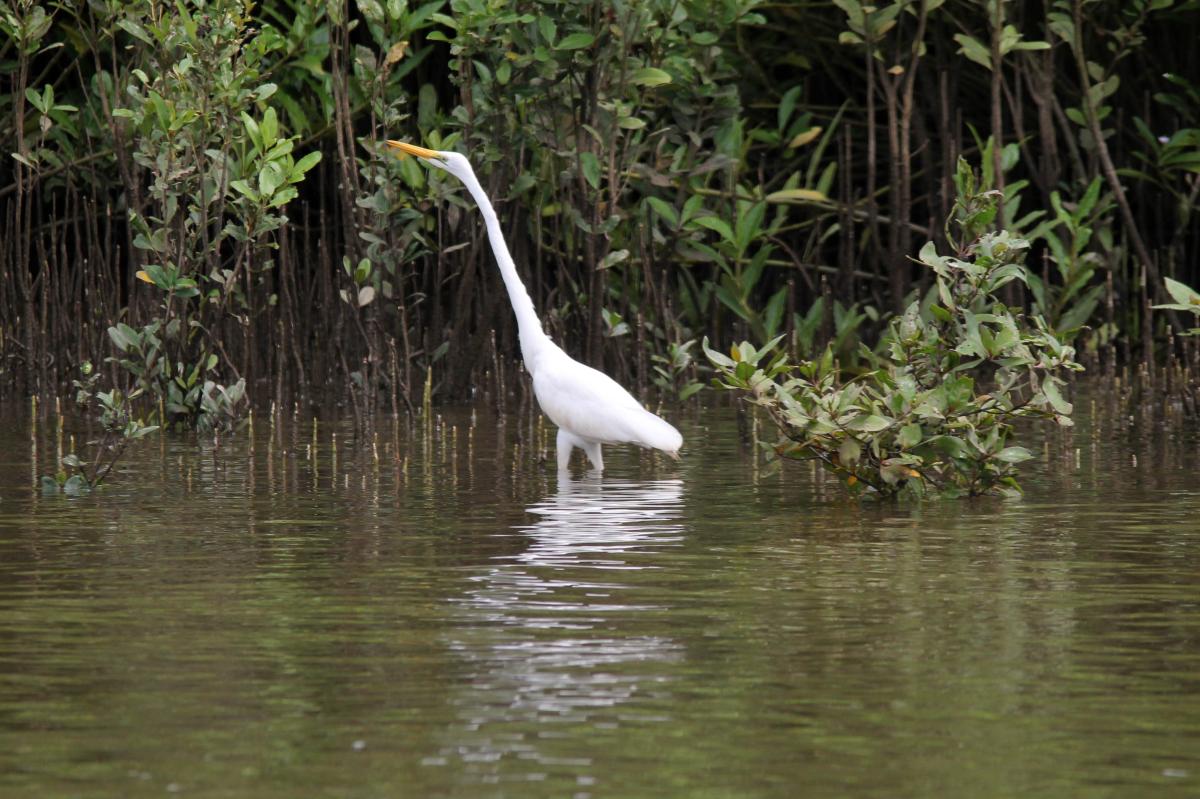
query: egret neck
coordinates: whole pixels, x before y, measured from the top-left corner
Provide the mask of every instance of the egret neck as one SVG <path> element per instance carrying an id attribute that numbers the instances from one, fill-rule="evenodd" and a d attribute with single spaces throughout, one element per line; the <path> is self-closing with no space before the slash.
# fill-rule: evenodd
<path id="1" fill-rule="evenodd" d="M 528 370 L 534 375 L 539 363 L 546 354 L 557 349 L 543 330 L 531 299 L 517 272 L 514 261 L 509 253 L 496 212 L 472 170 L 459 176 L 476 202 L 484 218 L 490 244 L 497 262 L 517 320 L 522 355 Z"/>

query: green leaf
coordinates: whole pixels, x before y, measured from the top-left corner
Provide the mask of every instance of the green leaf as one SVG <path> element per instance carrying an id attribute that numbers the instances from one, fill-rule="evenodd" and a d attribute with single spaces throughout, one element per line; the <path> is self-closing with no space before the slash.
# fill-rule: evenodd
<path id="1" fill-rule="evenodd" d="M 725 240 L 733 244 L 735 240 L 733 232 L 728 223 L 717 217 L 712 215 L 699 217 L 693 220 L 693 224 L 704 227 L 717 233 Z"/>
<path id="2" fill-rule="evenodd" d="M 630 252 L 626 249 L 622 249 L 609 252 L 596 267 L 599 270 L 606 269 L 629 258 Z"/>
<path id="3" fill-rule="evenodd" d="M 127 437 L 135 439 L 139 439 L 158 430 L 159 426 L 155 425 L 146 426 L 142 425 L 135 430 Z"/>
<path id="4" fill-rule="evenodd" d="M 847 429 L 864 432 L 878 432 L 887 428 L 893 424 L 894 420 L 874 414 L 860 415 L 846 424 Z"/>
<path id="5" fill-rule="evenodd" d="M 999 460 L 1010 463 L 1019 463 L 1030 459 L 1034 457 L 1032 453 L 1027 448 L 1016 446 L 1012 446 L 1001 450 L 996 456 Z"/>
<path id="6" fill-rule="evenodd" d="M 632 84 L 653 88 L 662 85 L 669 84 L 673 81 L 670 74 L 664 70 L 652 67 L 645 67 L 634 72 L 629 79 Z"/>
<path id="7" fill-rule="evenodd" d="M 246 180 L 235 180 L 230 182 L 229 186 L 253 201 L 257 201 L 259 197 L 258 193 L 252 188 Z"/>
<path id="8" fill-rule="evenodd" d="M 135 346 L 136 336 L 130 336 L 130 329 L 122 323 L 118 325 L 110 327 L 107 330 L 110 338 L 120 351 L 126 352 Z"/>
<path id="9" fill-rule="evenodd" d="M 284 181 L 284 177 L 281 172 L 277 164 L 272 162 L 265 165 L 259 174 L 258 181 L 258 190 L 261 197 L 266 198 L 270 198 Z"/>
<path id="10" fill-rule="evenodd" d="M 738 215 L 735 222 L 735 245 L 739 253 L 745 253 L 748 249 L 750 244 L 761 232 L 761 227 L 766 211 L 766 204 L 760 202 Z M 748 283 L 752 285 L 757 282 L 757 274 L 754 279 Z M 757 268 L 762 269 L 762 264 Z"/>
<path id="11" fill-rule="evenodd" d="M 728 307 L 743 320 L 750 321 L 752 314 L 741 299 L 733 295 L 727 287 L 723 285 L 718 285 L 714 287 L 714 293 L 718 299 Z"/>
<path id="12" fill-rule="evenodd" d="M 704 337 L 701 345 L 703 351 L 708 359 L 717 366 L 721 368 L 734 368 L 734 361 L 723 353 L 712 350 L 709 346 L 708 338 Z"/>
<path id="13" fill-rule="evenodd" d="M 589 47 L 595 42 L 595 37 L 593 34 L 584 32 L 577 32 L 564 37 L 554 48 L 558 50 L 575 50 Z"/>
<path id="14" fill-rule="evenodd" d="M 953 38 L 960 44 L 959 53 L 963 54 L 966 58 L 990 70 L 992 69 L 991 54 L 987 47 L 976 39 L 966 34 L 955 34 Z"/>
<path id="15" fill-rule="evenodd" d="M 322 155 L 321 151 L 315 151 L 309 153 L 304 156 L 292 167 L 289 182 L 294 183 L 298 182 L 309 171 L 321 161 Z"/>
<path id="16" fill-rule="evenodd" d="M 1066 401 L 1062 396 L 1057 385 L 1060 381 L 1056 378 L 1048 376 L 1044 378 L 1042 385 L 1042 390 L 1047 400 L 1053 409 L 1060 414 L 1068 415 L 1072 412 L 1073 408 L 1072 404 Z"/>
<path id="17" fill-rule="evenodd" d="M 116 24 L 120 28 L 144 43 L 151 46 L 155 43 L 143 26 L 129 18 L 125 17 L 118 20 Z"/>
<path id="18" fill-rule="evenodd" d="M 553 47 L 555 42 L 557 30 L 554 20 L 551 16 L 543 14 L 538 17 L 537 26 L 543 40 L 546 45 Z"/>
<path id="19" fill-rule="evenodd" d="M 963 440 L 949 435 L 941 435 L 931 440 L 930 443 L 936 450 L 950 457 L 963 457 L 968 454 L 967 445 Z"/>
<path id="20" fill-rule="evenodd" d="M 1200 313 L 1200 294 L 1185 284 L 1170 278 L 1164 278 L 1164 282 L 1168 292 L 1178 305 L 1187 306 L 1195 312 Z"/>
<path id="21" fill-rule="evenodd" d="M 794 188 L 772 192 L 764 198 L 769 203 L 817 203 L 826 202 L 828 198 L 822 192 L 810 189 Z"/>
<path id="22" fill-rule="evenodd" d="M 781 99 L 777 111 L 777 125 L 781 134 L 782 135 L 803 89 L 803 85 L 796 85 L 786 92 Z"/>
<path id="23" fill-rule="evenodd" d="M 766 306 L 763 315 L 763 327 L 767 336 L 774 336 L 782 320 L 786 305 L 788 290 L 785 285 L 771 297 Z"/>
<path id="24" fill-rule="evenodd" d="M 921 425 L 916 423 L 911 423 L 902 427 L 898 435 L 897 440 L 901 447 L 906 449 L 915 446 L 920 443 L 923 437 L 923 433 Z"/>
<path id="25" fill-rule="evenodd" d="M 656 214 L 665 221 L 673 228 L 679 227 L 679 217 L 677 212 L 674 207 L 657 197 L 647 197 L 646 201 Z"/>
<path id="26" fill-rule="evenodd" d="M 600 167 L 599 162 L 595 154 L 590 152 L 584 152 L 579 154 L 579 158 L 582 171 L 584 177 L 587 182 L 594 190 L 598 190 L 600 186 Z"/>
<path id="27" fill-rule="evenodd" d="M 43 95 L 31 88 L 25 89 L 25 96 L 27 101 L 43 114 L 47 114 L 50 108 L 50 104 L 44 101 Z M 48 86 L 47 89 L 52 88 Z"/>
<path id="28" fill-rule="evenodd" d="M 356 284 L 362 284 L 369 278 L 371 271 L 371 261 L 367 258 L 362 258 L 355 268 L 353 274 L 353 278 Z"/>

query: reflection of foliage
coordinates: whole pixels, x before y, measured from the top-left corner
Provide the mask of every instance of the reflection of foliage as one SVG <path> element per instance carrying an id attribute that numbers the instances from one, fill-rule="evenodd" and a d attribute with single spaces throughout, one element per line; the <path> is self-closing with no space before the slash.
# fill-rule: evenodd
<path id="1" fill-rule="evenodd" d="M 1009 444 L 1015 419 L 1030 417 L 1049 418 L 1069 426 L 1072 407 L 1062 396 L 1063 382 L 1056 373 L 1081 368 L 1073 361 L 1074 349 L 1062 343 L 1039 315 L 1028 318 L 999 300 L 1000 290 L 1007 284 L 1028 279 L 1023 260 L 1029 243 L 1004 231 L 986 232 L 997 212 L 997 192 L 979 190 L 964 160 L 957 175 L 959 195 L 952 217 L 959 234 L 950 236 L 956 254 L 940 255 L 932 241 L 922 249 L 920 259 L 936 276 L 937 295 L 925 303 L 914 302 L 890 324 L 878 368 L 844 381 L 829 348 L 821 358 L 791 367 L 784 353 L 769 355 L 778 338 L 759 350 L 746 342 L 733 348 L 730 356 L 705 348 L 722 387 L 747 392 L 751 401 L 765 409 L 784 435 L 769 451 L 782 458 L 818 460 L 856 492 L 868 488 L 883 495 L 1012 493 L 1018 490 L 1015 465 L 1033 456 L 1027 449 Z"/>

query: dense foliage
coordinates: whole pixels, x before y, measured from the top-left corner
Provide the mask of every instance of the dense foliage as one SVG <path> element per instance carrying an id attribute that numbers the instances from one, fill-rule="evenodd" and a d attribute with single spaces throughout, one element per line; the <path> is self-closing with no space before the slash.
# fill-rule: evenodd
<path id="1" fill-rule="evenodd" d="M 1000 300 L 1001 289 L 1014 282 L 1027 283 L 1030 277 L 1023 263 L 1030 243 L 1003 230 L 991 231 L 1000 196 L 987 185 L 977 187 L 975 176 L 963 160 L 956 178 L 958 198 L 953 211 L 953 255 L 940 255 L 933 241 L 921 248 L 920 261 L 934 273 L 936 287 L 925 302 L 915 301 L 891 321 L 877 366 L 844 380 L 829 348 L 820 358 L 790 367 L 785 351 L 772 352 L 777 340 L 758 350 L 746 341 L 732 349 L 730 357 L 704 346 L 722 387 L 747 393 L 749 401 L 764 409 L 780 430 L 781 440 L 769 443 L 768 451 L 781 458 L 817 461 L 842 479 L 853 492 L 866 489 L 883 496 L 901 493 L 953 495 L 1018 492 L 1015 465 L 1033 456 L 1026 448 L 1010 445 L 1015 420 L 1023 418 L 1049 418 L 1069 427 L 1072 405 L 1063 398 L 1064 372 L 1079 369 L 1072 347 L 1063 343 L 1040 314 L 1028 317 Z"/>
<path id="2" fill-rule="evenodd" d="M 500 212 L 524 275 L 550 332 L 590 363 L 605 367 L 644 395 L 656 385 L 665 397 L 692 395 L 707 380 L 693 356 L 698 339 L 784 338 L 792 358 L 812 357 L 830 343 L 842 366 L 859 365 L 858 337 L 904 324 L 901 313 L 934 284 L 931 272 L 914 266 L 915 241 L 932 240 L 940 253 L 955 249 L 936 224 L 954 204 L 953 178 L 960 154 L 980 161 L 1001 198 L 995 224 L 1029 242 L 1029 278 L 1001 287 L 1006 307 L 1034 306 L 1053 336 L 1076 345 L 1084 359 L 1161 354 L 1184 315 L 1147 317 L 1167 278 L 1198 283 L 1200 159 L 1200 4 L 1193 0 L 1065 0 L 1036 4 L 980 0 L 821 4 L 748 0 L 513 0 L 384 1 L 98 0 L 69 4 L 8 0 L 0 10 L 0 133 L 9 154 L 0 171 L 0 393 L 64 392 L 87 361 L 157 422 L 218 429 L 236 415 L 242 391 L 253 400 L 348 400 L 361 420 L 380 407 L 402 413 L 427 387 L 449 400 L 482 389 L 501 406 L 514 386 L 515 331 L 475 212 L 455 182 L 383 154 L 378 143 L 390 136 L 469 152 Z"/>

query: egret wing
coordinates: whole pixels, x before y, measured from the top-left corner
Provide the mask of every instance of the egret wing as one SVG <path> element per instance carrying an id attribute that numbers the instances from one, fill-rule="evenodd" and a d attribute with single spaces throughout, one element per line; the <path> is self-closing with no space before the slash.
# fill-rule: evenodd
<path id="1" fill-rule="evenodd" d="M 638 401 L 614 380 L 601 372 L 565 357 L 534 375 L 534 388 L 542 409 L 555 424 L 584 439 L 604 443 L 634 443 L 671 452 L 677 451 L 682 443 L 681 435 L 670 424 L 643 408 Z"/>

